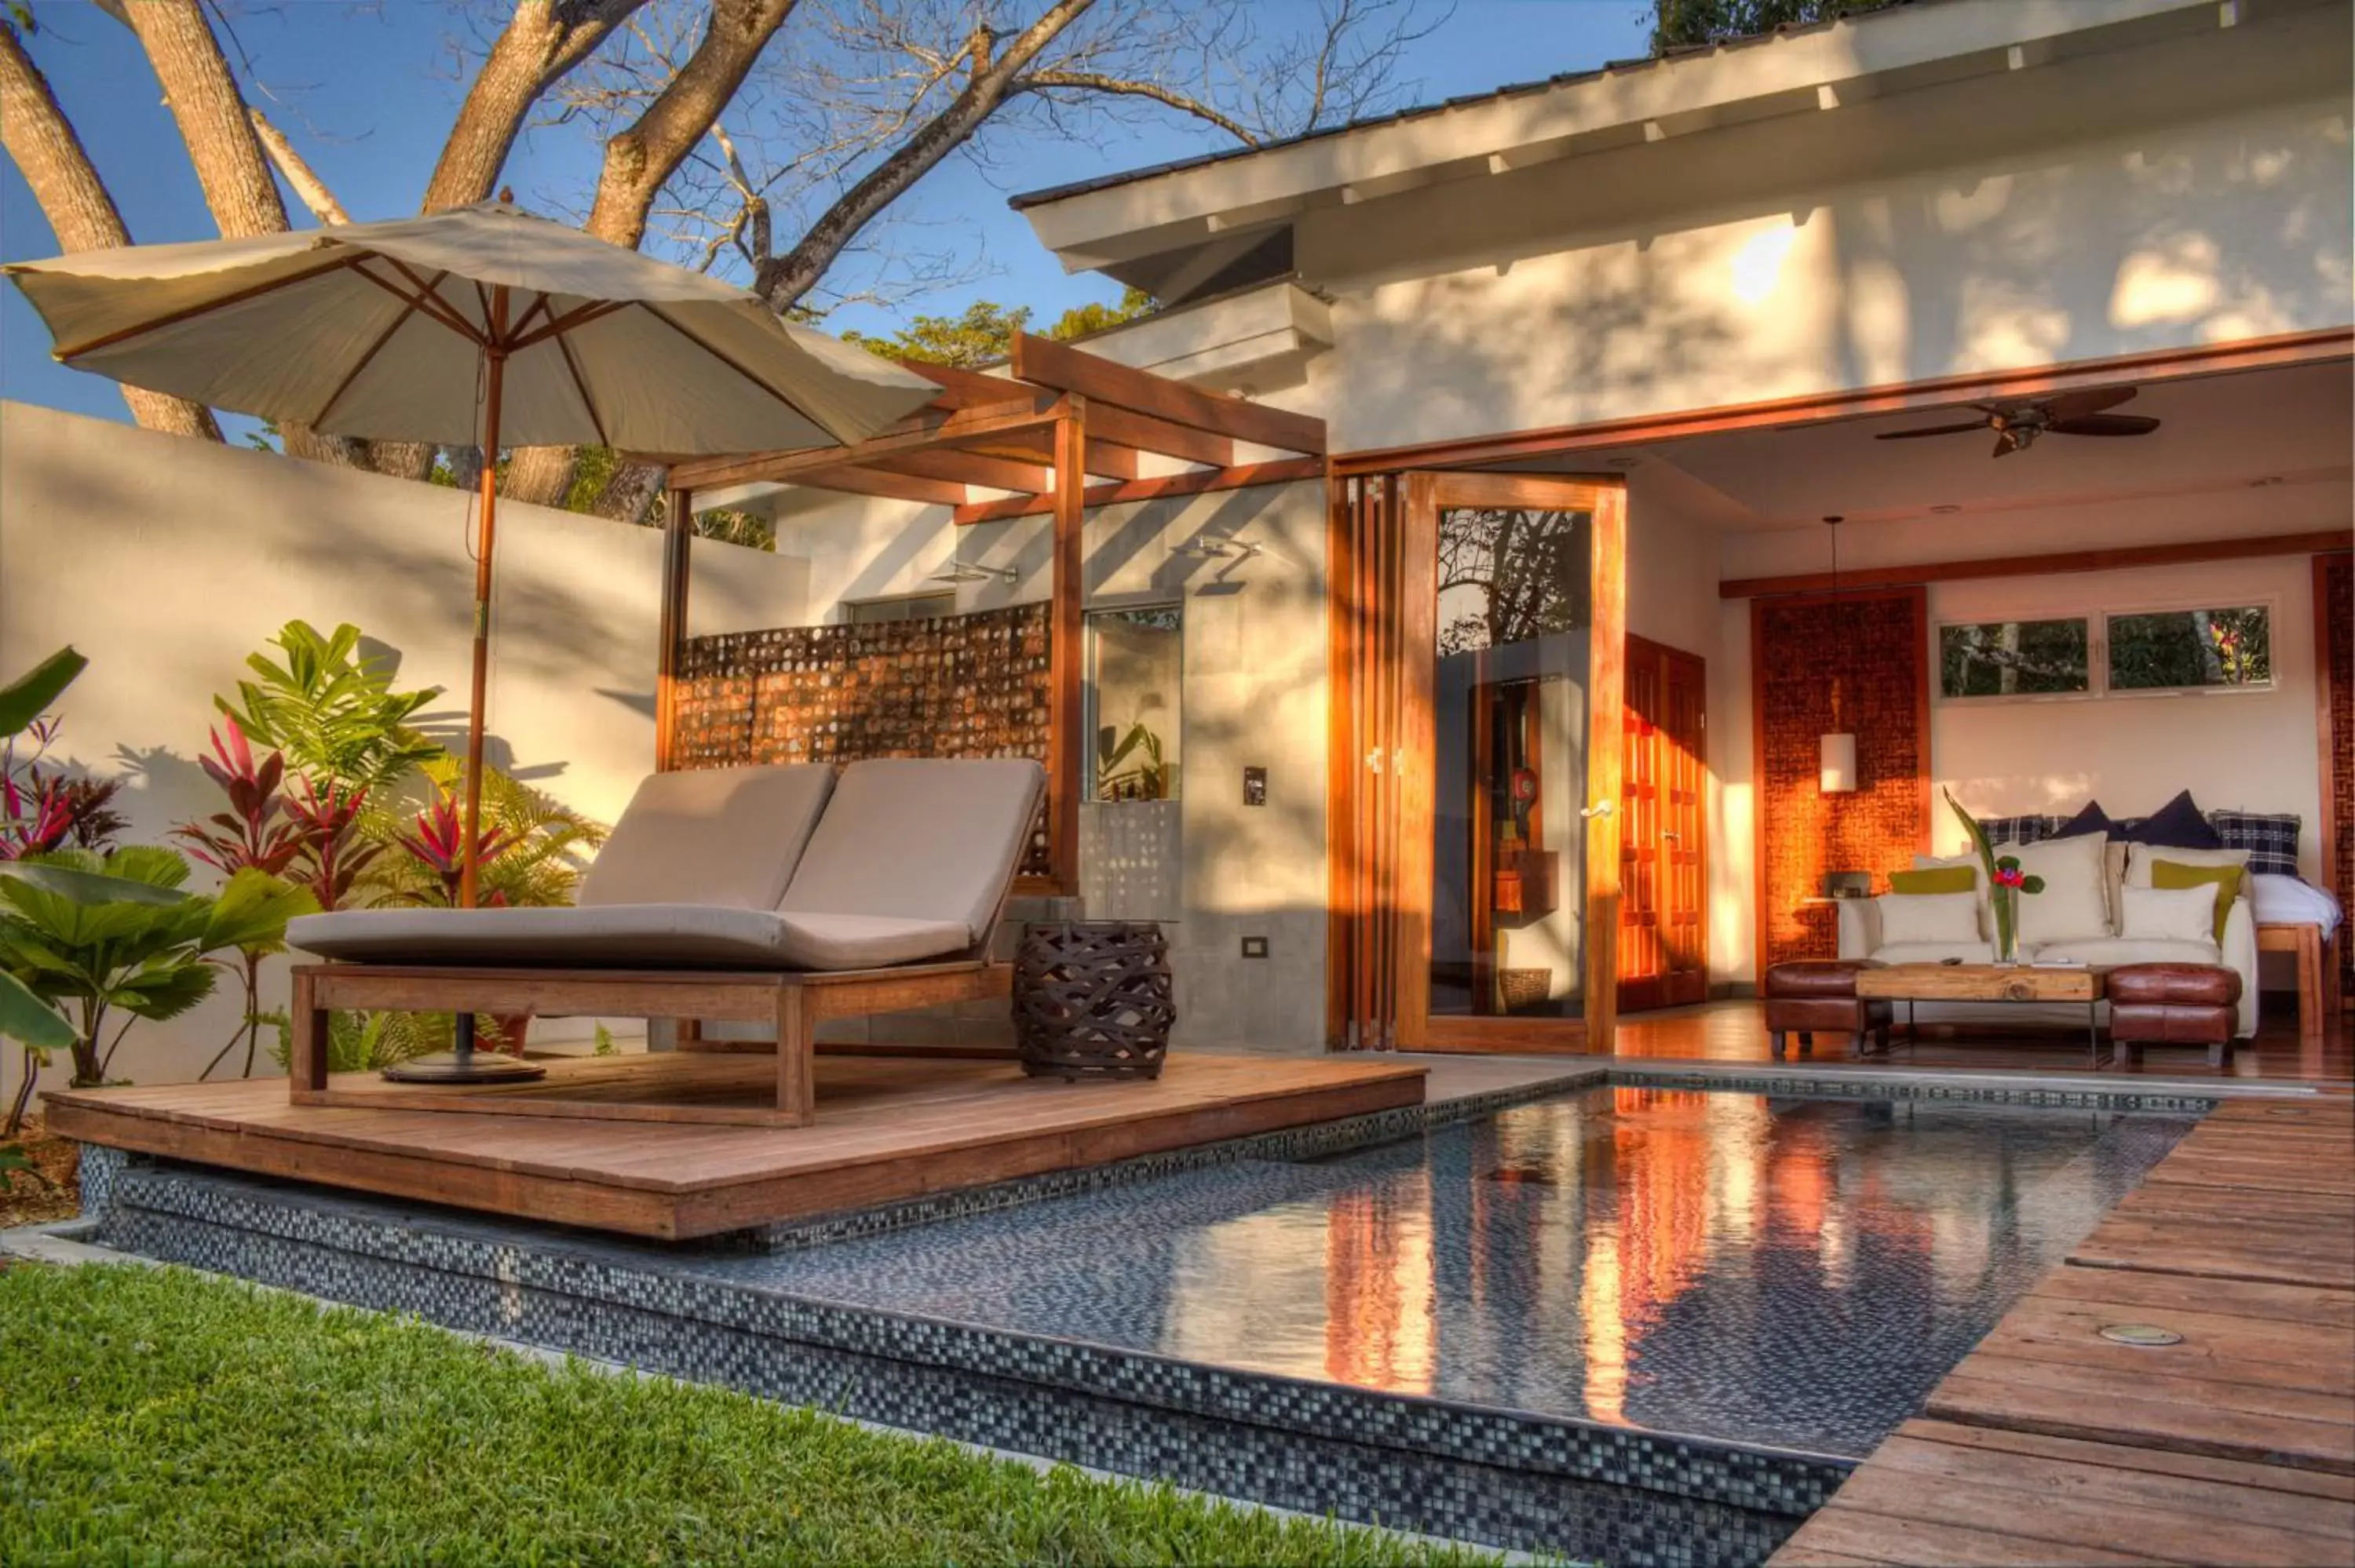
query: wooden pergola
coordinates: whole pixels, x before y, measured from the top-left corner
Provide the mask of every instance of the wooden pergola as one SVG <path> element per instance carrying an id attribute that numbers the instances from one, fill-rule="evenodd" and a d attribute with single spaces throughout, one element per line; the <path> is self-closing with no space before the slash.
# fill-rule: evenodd
<path id="1" fill-rule="evenodd" d="M 663 573 L 657 703 L 657 767 L 672 768 L 677 673 L 686 636 L 693 497 L 697 493 L 757 482 L 774 482 L 951 507 L 957 526 L 1036 515 L 1052 515 L 1049 833 L 1053 890 L 1075 892 L 1082 746 L 1082 525 L 1088 508 L 1327 477 L 1327 430 L 1322 419 L 1196 388 L 1051 340 L 1017 334 L 1007 376 L 918 363 L 906 366 L 941 387 L 932 402 L 867 441 L 817 450 L 673 461 Z M 1146 453 L 1186 465 L 1175 472 L 1146 474 Z M 1237 461 L 1239 445 L 1279 453 Z"/>

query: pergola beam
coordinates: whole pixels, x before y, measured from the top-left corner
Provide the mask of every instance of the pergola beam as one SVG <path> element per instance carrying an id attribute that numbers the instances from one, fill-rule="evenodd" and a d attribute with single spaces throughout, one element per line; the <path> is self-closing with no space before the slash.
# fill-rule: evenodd
<path id="1" fill-rule="evenodd" d="M 1213 470 L 1198 470 L 1176 475 L 1089 486 L 1083 503 L 1089 508 L 1243 488 L 1254 485 L 1323 479 L 1327 464 L 1322 458 L 1304 457 Z M 962 526 L 1045 514 L 1054 509 L 1051 496 L 1015 496 L 1000 500 L 968 503 L 956 509 L 954 522 Z"/>
<path id="2" fill-rule="evenodd" d="M 996 404 L 950 410 L 927 406 L 876 436 L 851 445 L 706 461 L 677 465 L 672 471 L 673 485 L 700 489 L 762 482 L 816 482 L 803 477 L 827 470 L 858 467 L 882 457 L 911 451 L 955 447 L 978 437 L 996 437 L 1052 427 L 1068 408 L 1067 400 L 1050 394 L 1017 390 L 1015 397 Z"/>
<path id="3" fill-rule="evenodd" d="M 869 467 L 891 472 L 982 486 L 1024 494 L 1044 494 L 1054 487 L 1050 471 L 1046 463 L 1020 461 L 969 450 L 942 450 L 903 453 L 877 460 Z"/>
<path id="4" fill-rule="evenodd" d="M 1120 409 L 1232 439 L 1310 455 L 1323 455 L 1327 450 L 1327 429 L 1323 419 L 1210 392 L 1096 356 L 1058 342 L 1018 333 L 1013 338 L 1011 365 L 1015 379 L 1087 397 L 1096 408 Z"/>
<path id="5" fill-rule="evenodd" d="M 964 482 L 890 471 L 879 467 L 844 466 L 799 476 L 797 482 L 815 488 L 936 505 L 963 507 L 972 499 Z"/>

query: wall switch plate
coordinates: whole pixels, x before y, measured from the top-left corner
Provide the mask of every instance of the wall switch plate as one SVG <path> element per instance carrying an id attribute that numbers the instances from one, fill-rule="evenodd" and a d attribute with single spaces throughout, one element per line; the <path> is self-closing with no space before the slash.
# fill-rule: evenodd
<path id="1" fill-rule="evenodd" d="M 1268 774 L 1264 766 L 1246 766 L 1243 770 L 1243 804 L 1248 807 L 1263 807 L 1266 804 Z"/>
<path id="2" fill-rule="evenodd" d="M 1269 957 L 1269 939 L 1263 936 L 1245 936 L 1241 940 L 1241 956 L 1245 959 L 1265 959 Z"/>

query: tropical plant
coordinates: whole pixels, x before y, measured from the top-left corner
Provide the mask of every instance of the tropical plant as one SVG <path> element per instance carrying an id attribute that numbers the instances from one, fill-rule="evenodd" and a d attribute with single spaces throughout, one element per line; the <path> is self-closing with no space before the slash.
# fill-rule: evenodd
<path id="1" fill-rule="evenodd" d="M 282 789 L 286 758 L 277 750 L 258 760 L 240 724 L 233 717 L 227 719 L 227 738 L 217 729 L 208 733 L 213 755 L 198 758 L 200 768 L 227 796 L 229 808 L 201 821 L 180 824 L 171 835 L 189 842 L 191 855 L 226 875 L 249 867 L 282 874 L 304 850 L 301 824 L 284 819 L 286 801 Z"/>
<path id="2" fill-rule="evenodd" d="M 485 768 L 478 876 L 478 901 L 486 906 L 549 906 L 570 904 L 583 866 L 583 853 L 602 845 L 607 830 L 496 768 Z M 425 800 L 368 813 L 361 833 L 392 849 L 371 866 L 362 881 L 387 903 L 441 907 L 457 903 L 464 843 L 464 768 L 446 757 L 424 766 Z"/>
<path id="3" fill-rule="evenodd" d="M 155 846 L 131 846 L 103 855 L 67 849 L 0 866 L 0 966 L 67 1017 L 75 1086 L 102 1083 L 115 1051 L 133 1022 L 176 1017 L 209 995 L 216 980 L 210 954 L 282 940 L 287 920 L 314 907 L 308 893 L 256 869 L 239 870 L 212 897 L 186 893 L 189 862 L 176 851 Z M 16 1130 L 48 1051 L 28 1050 L 27 1069 L 0 1137 Z M 116 1013 L 126 1015 L 109 1035 Z"/>
<path id="4" fill-rule="evenodd" d="M 2025 873 L 2017 855 L 1998 855 L 1982 825 L 1946 791 L 1943 792 L 1947 804 L 1963 824 L 1987 878 L 1990 906 L 1996 927 L 1996 949 L 1998 961 L 2012 962 L 2017 951 L 2018 897 L 2042 893 L 2046 885 L 2041 876 Z"/>
<path id="5" fill-rule="evenodd" d="M 68 647 L 0 691 L 0 859 L 12 859 L 56 848 L 69 842 L 94 848 L 121 830 L 123 821 L 108 808 L 120 781 L 69 779 L 37 766 L 59 734 L 60 721 L 46 712 L 87 666 L 85 658 Z"/>
<path id="6" fill-rule="evenodd" d="M 337 1011 L 329 1015 L 328 1069 L 330 1074 L 371 1071 L 453 1048 L 455 1034 L 452 1014 L 434 1013 Z M 276 1038 L 269 1053 L 283 1071 L 292 1059 L 292 1024 L 288 1012 L 274 1011 L 261 1015 L 261 1022 L 273 1030 Z M 477 1049 L 502 1050 L 510 1045 L 513 1022 L 478 1014 Z"/>
<path id="7" fill-rule="evenodd" d="M 299 777 L 284 805 L 287 814 L 304 832 L 304 856 L 295 868 L 322 910 L 341 908 L 349 901 L 360 876 L 387 846 L 367 842 L 360 837 L 360 823 L 368 798 L 368 791 L 340 787 L 331 781 L 323 794 L 307 777 Z"/>
<path id="8" fill-rule="evenodd" d="M 1169 798 L 1168 777 L 1159 736 L 1139 721 L 1114 745 L 1112 729 L 1107 726 L 1100 737 L 1096 798 L 1104 800 L 1163 800 Z M 1141 753 L 1135 764 L 1128 759 Z"/>
<path id="9" fill-rule="evenodd" d="M 49 657 L 27 674 L 0 687 L 0 823 L 9 831 L 0 833 L 0 858 L 15 859 L 7 848 L 17 842 L 19 800 L 14 781 L 13 749 L 16 737 L 39 722 L 42 714 L 87 666 L 87 661 L 69 647 Z M 19 1108 L 9 1117 L 8 1130 L 14 1131 L 38 1066 L 46 1062 L 48 1053 L 70 1046 L 74 1038 L 72 1027 L 56 1007 L 27 984 L 12 967 L 0 960 L 0 1035 L 18 1041 L 24 1052 L 24 1080 L 17 1097 Z"/>
<path id="10" fill-rule="evenodd" d="M 239 704 L 217 696 L 216 705 L 254 741 L 283 751 L 292 768 L 315 780 L 368 791 L 399 781 L 420 765 L 443 755 L 442 747 L 411 727 L 410 720 L 442 692 L 438 687 L 397 692 L 389 662 L 358 656 L 359 628 L 345 622 L 325 636 L 304 620 L 290 620 L 271 641 L 284 654 L 282 663 L 259 652 L 246 661 L 259 679 L 238 683 Z"/>

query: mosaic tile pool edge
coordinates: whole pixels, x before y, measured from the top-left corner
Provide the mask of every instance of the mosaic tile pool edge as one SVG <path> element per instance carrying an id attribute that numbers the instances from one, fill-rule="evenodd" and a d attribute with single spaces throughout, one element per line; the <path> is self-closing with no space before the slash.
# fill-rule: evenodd
<path id="1" fill-rule="evenodd" d="M 112 1247 L 378 1309 L 411 1311 L 437 1322 L 735 1387 L 866 1419 L 1287 1507 L 1499 1545 L 1645 1564 L 1761 1561 L 1839 1482 L 1848 1467 L 1275 1378 L 786 1297 L 652 1267 L 657 1261 L 411 1211 L 167 1165 L 133 1164 L 116 1173 L 101 1237 Z"/>

